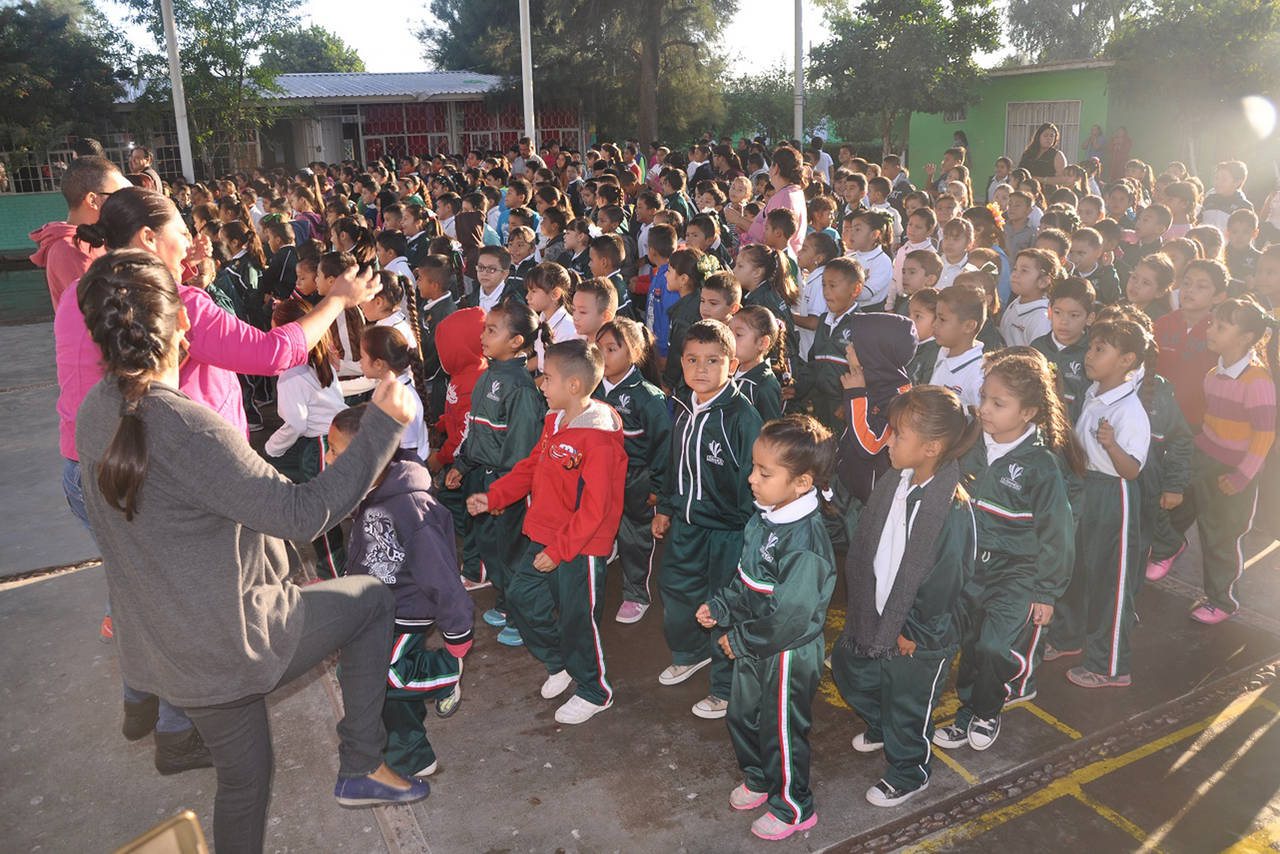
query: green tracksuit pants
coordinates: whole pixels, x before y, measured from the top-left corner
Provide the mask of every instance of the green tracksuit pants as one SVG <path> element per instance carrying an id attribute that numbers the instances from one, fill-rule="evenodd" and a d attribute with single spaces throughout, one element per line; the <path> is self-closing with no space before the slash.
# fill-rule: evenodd
<path id="1" fill-rule="evenodd" d="M 972 717 L 992 718 L 999 714 L 1005 702 L 1035 691 L 1034 677 L 1043 657 L 1043 628 L 1033 624 L 1031 617 L 1032 595 L 1015 578 L 1032 572 L 1031 567 L 1019 573 L 1016 565 L 1008 556 L 985 551 L 979 553 L 975 580 L 965 592 L 966 627 L 957 677 L 957 692 L 962 705 L 955 722 L 964 729 Z"/>
<path id="2" fill-rule="evenodd" d="M 1141 562 L 1140 529 L 1141 498 L 1139 484 L 1121 478 L 1091 471 L 1085 475 L 1082 513 L 1076 536 L 1076 560 L 1068 589 L 1057 604 L 1049 633 L 1051 643 L 1059 650 L 1084 650 L 1083 665 L 1092 672 L 1112 676 L 1128 675 L 1130 671 L 1131 639 L 1134 611 L 1132 575 L 1145 571 Z"/>
<path id="3" fill-rule="evenodd" d="M 522 529 L 526 508 L 525 500 L 519 500 L 496 515 L 486 513 L 475 517 L 474 533 L 484 573 L 493 584 L 496 594 L 494 609 L 504 613 L 508 612 L 506 589 L 510 577 L 515 571 L 529 542 Z M 480 472 L 478 492 L 485 492 L 492 483 L 498 479 L 497 475 Z M 517 622 L 514 627 L 521 630 Z"/>
<path id="4" fill-rule="evenodd" d="M 627 485 L 623 512 L 616 541 L 618 556 L 622 571 L 623 600 L 648 605 L 652 601 L 649 586 L 654 566 L 656 544 L 652 532 L 652 523 L 655 513 L 654 508 L 648 504 L 649 482 L 647 476 Z"/>
<path id="5" fill-rule="evenodd" d="M 477 582 L 483 581 L 485 577 L 484 565 L 481 561 L 476 533 L 477 528 L 476 519 L 469 514 L 466 508 L 466 497 L 482 490 L 483 472 L 474 471 L 465 476 L 459 489 L 451 490 L 444 488 L 441 482 L 436 491 L 437 498 L 450 512 L 453 518 L 455 532 L 462 540 L 461 565 L 461 574 L 470 581 Z"/>
<path id="6" fill-rule="evenodd" d="M 278 458 L 269 459 L 278 470 L 295 483 L 306 482 L 318 476 L 325 468 L 324 459 L 328 449 L 327 436 L 314 437 L 300 437 L 293 446 Z M 346 555 L 341 525 L 336 525 L 312 542 L 316 557 L 317 576 L 321 579 L 332 579 L 345 574 Z"/>
<path id="7" fill-rule="evenodd" d="M 1181 533 L 1172 523 L 1171 512 L 1160 507 L 1161 491 L 1158 484 L 1158 477 L 1148 477 L 1145 468 L 1138 480 L 1141 494 L 1141 510 L 1139 522 L 1139 568 L 1145 570 L 1146 561 L 1164 560 L 1176 554 L 1182 547 L 1185 541 Z M 1131 586 L 1135 594 L 1145 579 L 1145 571 L 1140 571 L 1133 574 Z"/>
<path id="8" fill-rule="evenodd" d="M 428 739 L 424 721 L 427 703 L 447 697 L 456 689 L 461 677 L 461 661 L 444 649 L 430 649 L 426 647 L 424 633 L 396 634 L 388 675 L 388 682 L 382 715 L 387 734 L 385 760 L 388 765 L 402 775 L 411 775 L 426 768 L 436 760 L 436 755 Z"/>
<path id="9" fill-rule="evenodd" d="M 1219 476 L 1228 472 L 1229 468 L 1197 451 L 1193 469 L 1195 473 L 1186 493 L 1183 504 L 1171 512 L 1171 522 L 1176 531 L 1185 532 L 1192 522 L 1196 523 L 1203 560 L 1203 588 L 1210 604 L 1223 611 L 1234 612 L 1239 606 L 1235 586 L 1243 572 L 1244 560 L 1241 545 L 1243 538 L 1252 528 L 1256 513 L 1258 492 L 1256 479 L 1241 492 L 1233 495 L 1224 495 L 1218 484 Z"/>
<path id="10" fill-rule="evenodd" d="M 506 580 L 508 613 L 513 617 L 529 652 L 544 665 L 550 674 L 565 670 L 576 682 L 576 694 L 595 705 L 609 705 L 613 698 L 613 688 L 608 678 L 599 626 L 603 605 L 606 566 L 604 557 L 579 556 L 545 573 L 534 568 L 533 560 L 546 546 L 530 541 L 514 571 Z"/>
<path id="11" fill-rule="evenodd" d="M 825 640 L 820 636 L 802 646 L 762 659 L 735 659 L 732 663 L 732 677 L 726 721 L 745 784 L 753 792 L 768 794 L 768 809 L 775 817 L 789 824 L 797 824 L 808 819 L 814 812 L 812 793 L 809 786 L 810 768 L 809 734 L 812 723 L 812 703 L 822 675 Z"/>
<path id="12" fill-rule="evenodd" d="M 895 788 L 906 791 L 914 790 L 927 782 L 931 774 L 932 737 L 934 728 L 932 714 L 945 686 L 955 648 L 938 651 L 917 650 L 915 655 L 878 659 L 859 656 L 839 645 L 832 653 L 832 675 L 841 695 L 867 725 L 866 736 L 868 741 L 883 742 L 888 768 L 883 779 Z"/>
<path id="13" fill-rule="evenodd" d="M 659 587 L 663 602 L 663 630 L 675 665 L 691 665 L 711 657 L 711 695 L 728 700 L 731 687 L 733 664 L 713 640 L 711 631 L 700 627 L 695 618 L 696 609 L 732 580 L 742 554 L 743 530 L 727 531 L 699 527 L 674 517 L 665 538 Z"/>

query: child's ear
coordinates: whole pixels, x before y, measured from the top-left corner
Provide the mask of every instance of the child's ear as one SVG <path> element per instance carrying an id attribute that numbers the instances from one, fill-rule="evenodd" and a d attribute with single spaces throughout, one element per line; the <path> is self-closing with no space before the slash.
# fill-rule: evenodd
<path id="1" fill-rule="evenodd" d="M 615 310 L 607 309 L 603 313 L 604 321 L 609 322 L 615 319 L 616 314 Z"/>

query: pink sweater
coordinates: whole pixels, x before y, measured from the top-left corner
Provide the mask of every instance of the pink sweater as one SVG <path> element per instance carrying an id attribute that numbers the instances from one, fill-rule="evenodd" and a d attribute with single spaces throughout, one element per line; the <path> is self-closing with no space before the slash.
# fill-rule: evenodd
<path id="1" fill-rule="evenodd" d="M 180 371 L 180 390 L 197 403 L 203 403 L 247 436 L 247 425 L 237 373 L 256 375 L 276 375 L 307 360 L 306 336 L 296 322 L 263 333 L 218 307 L 203 289 L 180 285 L 178 289 L 192 326 L 187 335 L 190 356 Z M 76 415 L 88 391 L 104 376 L 100 351 L 91 339 L 76 299 L 76 282 L 64 291 L 56 310 L 54 325 L 57 371 L 60 392 L 57 406 L 60 422 L 60 451 L 65 458 L 79 460 L 75 441 Z"/>
<path id="2" fill-rule="evenodd" d="M 764 208 L 755 218 L 742 240 L 743 244 L 754 243 L 763 243 L 767 215 L 773 210 L 780 207 L 790 208 L 796 215 L 798 226 L 797 230 L 790 240 L 789 245 L 793 252 L 799 252 L 807 231 L 807 206 L 803 189 L 798 185 L 790 184 L 776 191 Z"/>

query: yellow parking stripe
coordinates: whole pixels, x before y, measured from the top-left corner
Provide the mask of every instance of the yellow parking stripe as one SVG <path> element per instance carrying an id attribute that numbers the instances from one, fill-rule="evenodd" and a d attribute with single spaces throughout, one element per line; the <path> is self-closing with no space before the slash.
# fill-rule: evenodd
<path id="1" fill-rule="evenodd" d="M 1071 739 L 1076 740 L 1082 738 L 1082 734 L 1039 706 L 1034 703 L 1028 702 L 1019 705 L 1028 711 Z"/>
<path id="2" fill-rule="evenodd" d="M 1132 837 L 1139 842 L 1147 842 L 1148 836 L 1143 830 L 1124 816 L 1097 800 L 1082 790 L 1078 789 L 1071 795 L 1077 800 L 1092 810 L 1100 816 Z M 1166 850 L 1155 845 L 1144 847 L 1144 851 L 1162 853 Z"/>
<path id="3" fill-rule="evenodd" d="M 960 765 L 947 751 L 939 749 L 933 749 L 932 755 L 953 771 L 970 785 L 975 785 L 981 782 L 980 778 Z"/>

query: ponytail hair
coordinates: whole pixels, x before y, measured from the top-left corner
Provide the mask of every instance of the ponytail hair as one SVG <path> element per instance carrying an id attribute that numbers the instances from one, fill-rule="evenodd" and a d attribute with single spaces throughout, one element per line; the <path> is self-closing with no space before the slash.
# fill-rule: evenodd
<path id="1" fill-rule="evenodd" d="M 266 270 L 267 262 L 260 237 L 254 229 L 237 220 L 222 225 L 220 231 L 226 238 L 242 246 L 250 259 L 259 270 Z"/>
<path id="2" fill-rule="evenodd" d="M 940 441 L 943 449 L 938 459 L 939 466 L 960 458 L 976 443 L 982 431 L 981 422 L 976 418 L 969 418 L 958 395 L 950 389 L 942 386 L 924 385 L 914 387 L 894 397 L 887 406 L 886 415 L 890 427 L 896 432 L 907 425 L 925 441 Z M 961 486 L 957 485 L 957 497 L 964 501 L 969 498 Z"/>
<path id="3" fill-rule="evenodd" d="M 146 428 L 140 414 L 141 402 L 151 387 L 152 377 L 178 356 L 170 350 L 183 306 L 171 274 L 157 257 L 143 250 L 125 250 L 106 254 L 91 265 L 77 285 L 77 301 L 91 337 L 101 352 L 107 378 L 115 381 L 123 399 L 118 428 L 97 465 L 97 485 L 108 505 L 123 512 L 126 520 L 131 522 L 138 508 L 139 494 L 148 466 Z"/>
<path id="4" fill-rule="evenodd" d="M 746 254 L 752 263 L 764 271 L 764 277 L 761 284 L 770 284 L 787 305 L 793 307 L 798 304 L 799 296 L 798 286 L 792 277 L 787 263 L 781 252 L 763 244 L 749 244 L 740 250 L 740 255 Z"/>
<path id="5" fill-rule="evenodd" d="M 536 265 L 525 278 L 526 289 L 535 288 L 549 294 L 559 291 L 558 305 L 562 308 L 570 307 L 569 296 L 572 286 L 572 281 L 567 270 L 559 264 L 551 262 L 543 262 Z"/>
<path id="6" fill-rule="evenodd" d="M 357 263 L 362 269 L 373 263 L 376 257 L 374 237 L 370 229 L 358 223 L 353 217 L 343 216 L 335 224 L 335 231 L 346 236 L 354 243 L 350 252 L 356 259 Z"/>
<path id="7" fill-rule="evenodd" d="M 545 348 L 555 342 L 550 329 L 527 304 L 514 300 L 505 300 L 490 310 L 489 315 L 497 314 L 506 319 L 506 327 L 511 337 L 519 336 L 523 339 L 519 353 L 527 356 L 533 354 L 535 340 L 540 340 Z"/>
<path id="8" fill-rule="evenodd" d="M 782 320 L 774 315 L 770 309 L 764 306 L 752 305 L 743 307 L 732 317 L 747 323 L 757 336 L 766 338 L 770 343 L 765 355 L 765 360 L 780 379 L 790 376 L 790 368 L 786 356 L 786 328 Z"/>
<path id="9" fill-rule="evenodd" d="M 329 335 L 321 335 L 315 346 L 307 352 L 307 363 L 316 374 L 321 386 L 326 388 L 333 383 L 333 350 L 329 345 Z M 271 326 L 283 326 L 296 322 L 307 316 L 307 312 L 311 311 L 311 303 L 296 298 L 279 301 L 271 315 Z"/>
<path id="10" fill-rule="evenodd" d="M 131 186 L 112 193 L 101 206 L 98 222 L 90 225 L 84 223 L 76 228 L 76 239 L 93 247 L 105 247 L 110 250 L 123 249 L 129 245 L 137 234 L 145 228 L 158 231 L 171 221 L 180 217 L 176 207 L 171 200 L 158 192 Z"/>
<path id="11" fill-rule="evenodd" d="M 602 336 L 609 335 L 620 345 L 628 349 L 632 364 L 638 369 L 645 380 L 660 388 L 661 384 L 661 373 L 658 368 L 657 355 L 652 334 L 648 327 L 628 318 L 616 318 L 603 324 L 596 336 L 596 343 L 600 343 Z"/>
<path id="12" fill-rule="evenodd" d="M 1085 457 L 1083 449 L 1070 426 L 1060 397 L 1056 390 L 1055 379 L 1047 359 L 1041 355 L 1017 353 L 993 359 L 988 366 L 986 378 L 996 377 L 1005 385 L 1024 408 L 1035 408 L 1037 412 L 1034 422 L 1039 429 L 1046 446 L 1063 457 L 1071 471 L 1081 477 L 1085 470 Z"/>

